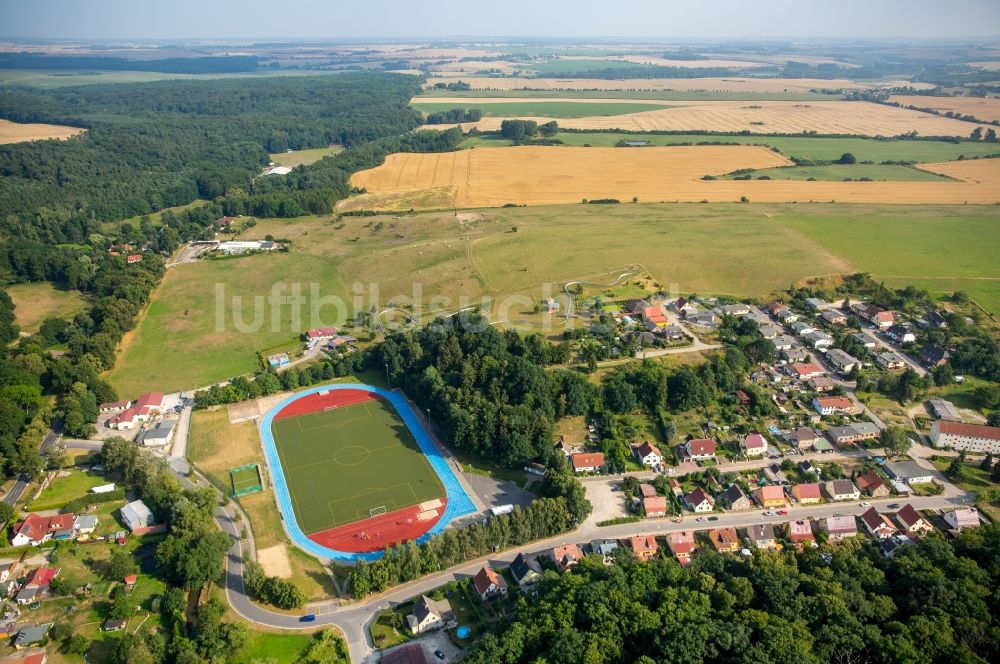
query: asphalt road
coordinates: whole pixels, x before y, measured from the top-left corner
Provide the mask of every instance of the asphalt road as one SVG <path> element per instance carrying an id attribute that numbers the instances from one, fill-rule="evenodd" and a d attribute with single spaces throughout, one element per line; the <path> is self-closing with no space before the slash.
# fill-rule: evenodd
<path id="1" fill-rule="evenodd" d="M 28 477 L 20 473 L 14 485 L 3 499 L 3 503 L 4 503 L 13 507 L 20 498 L 30 482 Z"/>

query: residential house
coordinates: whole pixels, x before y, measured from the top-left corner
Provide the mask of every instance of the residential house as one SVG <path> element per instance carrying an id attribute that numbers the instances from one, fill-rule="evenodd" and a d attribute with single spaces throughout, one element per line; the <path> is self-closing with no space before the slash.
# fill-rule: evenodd
<path id="1" fill-rule="evenodd" d="M 908 327 L 902 324 L 894 324 L 886 330 L 885 334 L 895 342 L 899 344 L 912 343 L 916 341 L 916 337 Z"/>
<path id="2" fill-rule="evenodd" d="M 869 534 L 878 539 L 886 539 L 898 533 L 897 529 L 886 515 L 878 512 L 875 507 L 871 507 L 861 515 L 860 519 L 865 529 Z"/>
<path id="3" fill-rule="evenodd" d="M 456 623 L 455 615 L 448 599 L 436 600 L 432 599 L 426 595 L 421 595 L 420 599 L 414 604 L 411 614 L 406 617 L 412 634 L 420 634 L 441 628 L 451 627 Z"/>
<path id="4" fill-rule="evenodd" d="M 797 321 L 791 325 L 792 331 L 797 335 L 803 335 L 815 331 L 816 329 L 812 324 L 806 321 Z"/>
<path id="5" fill-rule="evenodd" d="M 137 574 L 126 575 L 123 579 L 123 583 L 126 589 L 126 590 L 130 591 L 134 590 L 137 584 L 138 578 Z"/>
<path id="6" fill-rule="evenodd" d="M 854 369 L 860 365 L 860 361 L 851 355 L 839 349 L 834 348 L 828 351 L 827 356 L 827 360 L 840 373 L 844 375 L 850 374 Z"/>
<path id="7" fill-rule="evenodd" d="M 690 531 L 678 531 L 667 534 L 667 542 L 670 549 L 683 567 L 689 564 L 692 554 L 696 551 L 697 547 L 695 541 L 694 532 Z"/>
<path id="8" fill-rule="evenodd" d="M 171 442 L 174 432 L 174 426 L 178 420 L 163 420 L 156 423 L 152 428 L 142 431 L 136 439 L 139 444 L 145 447 L 163 447 Z"/>
<path id="9" fill-rule="evenodd" d="M 126 257 L 126 261 L 127 265 L 132 265 L 142 261 L 144 257 L 140 254 L 131 254 Z"/>
<path id="10" fill-rule="evenodd" d="M 703 489 L 699 487 L 688 494 L 684 497 L 685 504 L 693 511 L 697 513 L 703 513 L 713 511 L 715 504 L 715 499 Z"/>
<path id="11" fill-rule="evenodd" d="M 789 325 L 795 322 L 799 319 L 799 315 L 792 310 L 786 308 L 775 316 L 785 325 Z"/>
<path id="12" fill-rule="evenodd" d="M 811 297 L 806 300 L 806 304 L 812 309 L 818 311 L 828 306 L 828 303 L 823 300 L 819 298 Z"/>
<path id="13" fill-rule="evenodd" d="M 817 441 L 821 439 L 821 434 L 810 427 L 799 427 L 795 432 L 792 442 L 795 447 L 801 451 L 811 449 Z"/>
<path id="14" fill-rule="evenodd" d="M 644 310 L 652 304 L 646 300 L 640 299 L 633 299 L 625 301 L 622 307 L 622 310 L 624 314 L 632 316 L 641 316 Z"/>
<path id="15" fill-rule="evenodd" d="M 778 301 L 770 301 L 765 307 L 768 312 L 771 316 L 776 318 L 781 313 L 790 309 L 783 303 Z"/>
<path id="16" fill-rule="evenodd" d="M 43 642 L 46 638 L 48 631 L 52 626 L 52 623 L 47 623 L 36 626 L 22 628 L 17 634 L 14 641 L 14 646 L 17 650 L 21 650 Z"/>
<path id="17" fill-rule="evenodd" d="M 9 657 L 2 660 L 3 664 L 45 664 L 49 661 L 45 650 L 40 650 L 32 653 L 26 654 L 22 657 Z M 10 637 L 10 634 L 5 635 Z"/>
<path id="18" fill-rule="evenodd" d="M 912 538 L 918 538 L 933 531 L 934 529 L 930 522 L 921 516 L 911 504 L 907 503 L 895 514 L 895 519 L 903 533 Z"/>
<path id="19" fill-rule="evenodd" d="M 510 566 L 510 570 L 515 580 L 522 589 L 526 589 L 533 585 L 541 578 L 542 572 L 541 566 L 534 557 L 530 558 L 521 553 L 513 560 Z"/>
<path id="20" fill-rule="evenodd" d="M 841 479 L 825 482 L 823 485 L 823 490 L 828 499 L 836 501 L 848 501 L 860 499 L 860 493 L 851 480 Z"/>
<path id="21" fill-rule="evenodd" d="M 747 537 L 754 546 L 759 549 L 773 549 L 777 547 L 773 525 L 768 523 L 752 524 L 747 529 Z"/>
<path id="22" fill-rule="evenodd" d="M 34 513 L 29 513 L 24 519 L 14 525 L 11 546 L 18 547 L 28 545 L 37 546 L 51 539 L 65 540 L 72 538 L 75 515 L 71 513 L 44 517 Z"/>
<path id="23" fill-rule="evenodd" d="M 423 647 L 419 641 L 415 641 L 400 646 L 394 647 L 384 652 L 379 660 L 379 664 L 430 664 Z"/>
<path id="24" fill-rule="evenodd" d="M 819 483 L 813 482 L 811 483 L 803 483 L 793 486 L 791 491 L 794 498 L 802 505 L 821 503 L 823 499 Z"/>
<path id="25" fill-rule="evenodd" d="M 791 337 L 782 335 L 771 338 L 771 342 L 777 351 L 785 351 L 795 347 L 795 340 Z"/>
<path id="26" fill-rule="evenodd" d="M 874 358 L 876 365 L 885 370 L 892 371 L 905 368 L 906 362 L 904 358 L 898 354 L 891 351 L 885 351 L 875 354 Z"/>
<path id="27" fill-rule="evenodd" d="M 679 499 L 683 497 L 683 489 L 679 482 L 674 478 L 668 478 L 668 485 L 670 488 L 672 494 Z"/>
<path id="28" fill-rule="evenodd" d="M 571 446 L 564 441 L 565 440 L 561 440 L 554 444 L 554 449 L 562 454 L 568 458 L 573 454 Z"/>
<path id="29" fill-rule="evenodd" d="M 698 311 L 697 307 L 690 301 L 682 297 L 674 301 L 671 306 L 675 311 L 685 317 Z"/>
<path id="30" fill-rule="evenodd" d="M 834 338 L 819 329 L 802 335 L 802 336 L 807 345 L 819 350 L 832 347 L 834 342 Z"/>
<path id="31" fill-rule="evenodd" d="M 815 537 L 813 533 L 811 521 L 807 519 L 791 520 L 787 525 L 789 540 L 797 544 L 802 545 L 806 543 L 815 543 Z"/>
<path id="32" fill-rule="evenodd" d="M 115 632 L 124 630 L 127 626 L 127 619 L 118 619 L 108 618 L 102 625 L 102 631 L 109 632 Z"/>
<path id="33" fill-rule="evenodd" d="M 911 460 L 906 461 L 888 462 L 884 466 L 888 475 L 892 478 L 910 484 L 929 483 L 933 481 L 933 476 L 931 472 L 916 462 Z"/>
<path id="34" fill-rule="evenodd" d="M 814 391 L 819 393 L 823 393 L 832 391 L 836 388 L 837 384 L 834 380 L 826 376 L 818 376 L 808 379 L 806 382 L 809 388 Z"/>
<path id="35" fill-rule="evenodd" d="M 552 549 L 550 556 L 556 564 L 558 571 L 565 572 L 585 557 L 582 551 L 576 544 L 568 544 L 566 545 L 558 546 Z"/>
<path id="36" fill-rule="evenodd" d="M 862 303 L 852 305 L 851 308 L 855 313 L 875 327 L 881 330 L 886 330 L 894 324 L 894 317 L 893 313 L 875 305 L 866 305 Z"/>
<path id="37" fill-rule="evenodd" d="M 680 341 L 686 339 L 687 337 L 682 328 L 676 325 L 668 325 L 661 329 L 660 332 L 664 338 L 670 341 Z"/>
<path id="38" fill-rule="evenodd" d="M 809 359 L 809 352 L 804 348 L 796 346 L 783 350 L 781 350 L 780 355 L 785 362 L 800 362 Z"/>
<path id="39" fill-rule="evenodd" d="M 829 309 L 822 312 L 821 317 L 828 323 L 832 325 L 846 325 L 847 321 L 847 316 L 838 310 Z"/>
<path id="40" fill-rule="evenodd" d="M 142 422 L 148 421 L 155 415 L 160 414 L 164 408 L 165 394 L 158 392 L 150 392 L 142 395 L 129 407 L 115 415 L 108 420 L 108 426 L 113 429 L 120 430 L 125 430 L 133 428 Z"/>
<path id="41" fill-rule="evenodd" d="M 981 524 L 981 520 L 977 509 L 975 507 L 958 509 L 944 513 L 943 517 L 945 522 L 952 531 L 959 531 L 969 528 L 978 528 Z"/>
<path id="42" fill-rule="evenodd" d="M 490 566 L 486 565 L 478 571 L 474 577 L 472 582 L 482 601 L 487 601 L 496 597 L 506 597 L 508 590 L 507 582 L 503 577 Z"/>
<path id="43" fill-rule="evenodd" d="M 908 546 L 915 544 L 913 539 L 905 535 L 897 534 L 885 539 L 879 540 L 878 545 L 883 556 L 888 559 L 892 559 L 898 551 Z"/>
<path id="44" fill-rule="evenodd" d="M 858 488 L 867 495 L 873 498 L 882 498 L 891 496 L 891 491 L 881 475 L 876 470 L 871 470 L 855 479 Z"/>
<path id="45" fill-rule="evenodd" d="M 642 313 L 642 317 L 646 323 L 648 328 L 652 330 L 665 327 L 668 323 L 668 321 L 662 309 L 659 305 L 652 305 L 645 308 Z"/>
<path id="46" fill-rule="evenodd" d="M 860 422 L 847 425 L 832 427 L 826 432 L 831 441 L 839 445 L 844 445 L 856 443 L 865 440 L 873 440 L 877 438 L 879 434 L 879 430 L 876 425 L 870 422 Z"/>
<path id="47" fill-rule="evenodd" d="M 74 520 L 73 527 L 74 531 L 79 535 L 89 535 L 95 531 L 99 522 L 99 517 L 96 515 L 77 515 Z"/>
<path id="48" fill-rule="evenodd" d="M 656 518 L 666 516 L 667 512 L 667 508 L 666 497 L 662 496 L 651 496 L 643 499 L 643 507 L 646 518 Z"/>
<path id="49" fill-rule="evenodd" d="M 598 539 L 591 542 L 590 546 L 593 553 L 600 555 L 607 561 L 619 548 L 619 544 L 617 540 L 609 539 Z"/>
<path id="50" fill-rule="evenodd" d="M 752 432 L 741 440 L 741 448 L 744 454 L 748 457 L 759 457 L 766 453 L 768 445 L 767 440 L 759 432 Z"/>
<path id="51" fill-rule="evenodd" d="M 929 400 L 929 407 L 933 413 L 938 419 L 955 422 L 963 422 L 964 419 L 955 404 L 942 398 L 934 397 Z"/>
<path id="52" fill-rule="evenodd" d="M 121 517 L 127 527 L 133 534 L 139 535 L 165 531 L 165 525 L 156 523 L 155 517 L 146 505 L 140 499 L 124 505 L 120 510 Z"/>
<path id="53" fill-rule="evenodd" d="M 716 458 L 717 447 L 714 440 L 706 438 L 696 438 L 688 441 L 680 446 L 679 449 L 683 448 L 682 455 L 682 462 L 685 458 L 697 461 L 712 459 Z"/>
<path id="54" fill-rule="evenodd" d="M 777 464 L 772 464 L 763 468 L 759 471 L 767 482 L 773 485 L 780 485 L 784 486 L 790 484 L 790 482 L 785 474 Z"/>
<path id="55" fill-rule="evenodd" d="M 719 553 L 730 553 L 738 551 L 741 548 L 736 529 L 731 527 L 726 528 L 719 528 L 710 530 L 708 535 L 710 543 Z"/>
<path id="56" fill-rule="evenodd" d="M 628 542 L 632 551 L 639 560 L 648 560 L 656 556 L 659 548 L 654 535 L 642 535 L 629 538 Z"/>
<path id="57" fill-rule="evenodd" d="M 641 483 L 639 486 L 639 490 L 642 498 L 647 498 L 656 496 L 657 492 L 655 488 L 651 485 L 647 483 Z"/>
<path id="58" fill-rule="evenodd" d="M 942 313 L 935 309 L 929 309 L 927 315 L 928 324 L 941 329 L 946 329 L 948 326 L 948 320 L 945 314 Z"/>
<path id="59" fill-rule="evenodd" d="M 813 363 L 793 363 L 787 369 L 789 375 L 799 380 L 804 380 L 823 375 L 826 372 L 820 367 Z"/>
<path id="60" fill-rule="evenodd" d="M 575 473 L 596 472 L 600 472 L 605 467 L 605 456 L 601 453 L 575 453 L 570 457 Z"/>
<path id="61" fill-rule="evenodd" d="M 847 414 L 856 414 L 861 411 L 847 396 L 825 396 L 814 398 L 812 404 L 817 413 L 824 416 Z"/>
<path id="62" fill-rule="evenodd" d="M 716 326 L 719 322 L 719 319 L 717 315 L 712 312 L 704 311 L 700 311 L 692 315 L 689 315 L 686 319 L 697 325 L 708 327 Z"/>
<path id="63" fill-rule="evenodd" d="M 821 523 L 821 529 L 825 531 L 828 535 L 828 541 L 835 542 L 851 537 L 855 537 L 858 533 L 855 517 L 850 515 L 843 515 L 839 516 L 831 516 L 824 519 Z"/>
<path id="64" fill-rule="evenodd" d="M 633 453 L 642 466 L 655 468 L 663 465 L 663 456 L 659 449 L 647 441 L 644 441 L 642 444 L 633 448 Z"/>
<path id="65" fill-rule="evenodd" d="M 228 227 L 232 225 L 236 218 L 231 216 L 223 216 L 216 220 L 217 225 L 223 228 Z"/>
<path id="66" fill-rule="evenodd" d="M 960 423 L 941 420 L 936 420 L 931 427 L 930 438 L 935 448 L 948 447 L 958 450 L 995 454 L 1000 454 L 1000 427 L 993 427 L 982 425 Z"/>
<path id="67" fill-rule="evenodd" d="M 784 490 L 781 486 L 767 485 L 769 486 L 758 487 L 754 492 L 755 498 L 760 505 L 765 508 L 769 508 L 776 507 L 781 508 L 787 506 L 787 499 Z"/>
<path id="68" fill-rule="evenodd" d="M 15 572 L 19 562 L 12 562 L 0 566 L 0 583 L 3 583 L 15 576 Z"/>
<path id="69" fill-rule="evenodd" d="M 870 350 L 876 348 L 878 344 L 878 342 L 870 333 L 862 331 L 863 332 L 856 333 L 852 335 L 853 340 L 865 348 Z"/>
<path id="70" fill-rule="evenodd" d="M 921 362 L 926 366 L 931 368 L 943 365 L 948 361 L 950 354 L 946 349 L 934 344 L 926 344 L 919 352 L 918 356 Z"/>
<path id="71" fill-rule="evenodd" d="M 769 323 L 759 325 L 759 331 L 762 337 L 769 340 L 774 339 L 782 335 L 783 331 L 782 327 Z"/>
<path id="72" fill-rule="evenodd" d="M 732 511 L 743 511 L 753 509 L 753 504 L 750 498 L 745 494 L 740 486 L 734 483 L 719 496 L 719 500 L 724 502 L 728 505 L 728 509 Z"/>
<path id="73" fill-rule="evenodd" d="M 306 341 L 319 341 L 331 339 L 337 335 L 337 328 L 333 326 L 325 326 L 323 327 L 313 328 L 306 331 L 305 334 Z"/>
<path id="74" fill-rule="evenodd" d="M 716 308 L 716 311 L 722 316 L 729 316 L 740 317 L 750 315 L 750 309 L 748 305 L 740 303 L 741 304 L 732 304 L 722 305 Z"/>
<path id="75" fill-rule="evenodd" d="M 112 412 L 116 412 L 124 410 L 128 408 L 132 405 L 132 401 L 125 400 L 122 401 L 103 403 L 99 405 L 99 413 L 104 414 Z"/>

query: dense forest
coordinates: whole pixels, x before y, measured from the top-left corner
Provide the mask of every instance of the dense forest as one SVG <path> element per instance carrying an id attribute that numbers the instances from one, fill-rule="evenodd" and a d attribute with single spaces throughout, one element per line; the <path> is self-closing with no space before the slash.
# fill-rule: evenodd
<path id="1" fill-rule="evenodd" d="M 82 71 L 94 70 L 117 71 L 145 71 L 167 73 L 199 74 L 253 72 L 259 68 L 259 57 L 250 55 L 218 56 L 210 56 L 183 58 L 161 58 L 134 60 L 121 57 L 99 56 L 64 56 L 30 53 L 2 53 L 0 57 L 0 69 L 12 69 Z"/>
<path id="2" fill-rule="evenodd" d="M 590 556 L 562 577 L 547 571 L 534 602 L 519 602 L 515 617 L 496 634 L 484 637 L 466 661 L 472 664 L 514 664 L 544 661 L 548 664 L 653 664 L 657 662 L 810 663 L 974 664 L 1000 659 L 1000 628 L 996 588 L 1000 587 L 1000 527 L 994 524 L 966 532 L 953 543 L 933 536 L 901 551 L 893 560 L 885 560 L 873 544 L 850 540 L 831 550 L 755 554 L 751 559 L 704 552 L 685 568 L 670 558 L 641 563 L 622 549 L 615 565 L 605 566 L 599 556 Z"/>

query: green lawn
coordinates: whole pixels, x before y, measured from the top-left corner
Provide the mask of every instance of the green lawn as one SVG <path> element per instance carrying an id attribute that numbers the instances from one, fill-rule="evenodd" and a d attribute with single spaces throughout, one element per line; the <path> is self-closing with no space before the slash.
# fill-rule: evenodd
<path id="1" fill-rule="evenodd" d="M 533 116 L 559 118 L 570 118 L 600 116 L 611 116 L 669 108 L 670 106 L 662 104 L 622 103 L 613 101 L 580 103 L 568 101 L 519 101 L 517 102 L 501 102 L 458 104 L 450 102 L 444 103 L 415 102 L 410 104 L 416 109 L 426 114 L 449 110 L 458 106 L 469 109 L 480 109 L 484 116 Z"/>
<path id="2" fill-rule="evenodd" d="M 48 282 L 36 282 L 28 284 L 16 284 L 5 287 L 15 306 L 15 321 L 21 328 L 22 332 L 32 334 L 38 331 L 43 321 L 51 317 L 70 318 L 85 308 L 85 300 L 78 291 L 58 289 Z"/>
<path id="3" fill-rule="evenodd" d="M 293 168 L 302 165 L 310 164 L 320 160 L 325 157 L 334 155 L 340 152 L 343 148 L 340 146 L 332 146 L 324 148 L 318 148 L 298 150 L 287 152 L 275 153 L 270 155 L 270 160 L 275 162 L 276 164 Z"/>
<path id="4" fill-rule="evenodd" d="M 349 406 L 281 419 L 272 424 L 274 439 L 298 522 L 304 533 L 313 533 L 369 517 L 371 509 L 382 506 L 391 511 L 445 496 L 444 487 L 408 429 L 390 404 L 381 398 Z"/>
<path id="5" fill-rule="evenodd" d="M 106 484 L 107 480 L 99 476 L 77 470 L 65 477 L 56 477 L 41 494 L 38 499 L 32 502 L 27 508 L 31 511 L 58 509 L 69 502 L 86 494 L 94 487 Z"/>
<path id="6" fill-rule="evenodd" d="M 248 646 L 237 656 L 232 658 L 232 664 L 257 661 L 275 664 L 293 664 L 298 661 L 302 653 L 313 640 L 313 636 L 307 633 L 291 632 L 275 633 L 250 631 Z"/>
<path id="7" fill-rule="evenodd" d="M 793 166 L 754 170 L 749 175 L 754 179 L 767 178 L 777 180 L 801 180 L 836 181 L 866 179 L 874 181 L 915 181 L 919 182 L 932 181 L 950 181 L 947 177 L 912 167 L 899 165 L 865 164 L 843 165 L 837 164 L 818 166 Z M 722 178 L 731 180 L 740 176 L 730 175 Z"/>

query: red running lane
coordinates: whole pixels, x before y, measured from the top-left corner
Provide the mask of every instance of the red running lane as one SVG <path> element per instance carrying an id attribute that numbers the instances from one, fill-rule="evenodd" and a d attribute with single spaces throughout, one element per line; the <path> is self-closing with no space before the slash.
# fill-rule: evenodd
<path id="1" fill-rule="evenodd" d="M 277 421 L 282 419 L 319 412 L 332 407 L 343 407 L 374 400 L 381 399 L 380 395 L 366 390 L 352 389 L 332 389 L 325 393 L 316 393 L 296 398 L 293 402 L 286 406 L 274 416 L 273 421 Z"/>
<path id="2" fill-rule="evenodd" d="M 437 517 L 419 522 L 417 518 L 421 511 L 419 505 L 409 507 L 364 519 L 308 535 L 309 539 L 323 546 L 339 551 L 354 553 L 364 553 L 384 550 L 395 544 L 416 539 L 427 532 L 438 522 L 445 511 L 446 498 L 442 498 Z"/>

